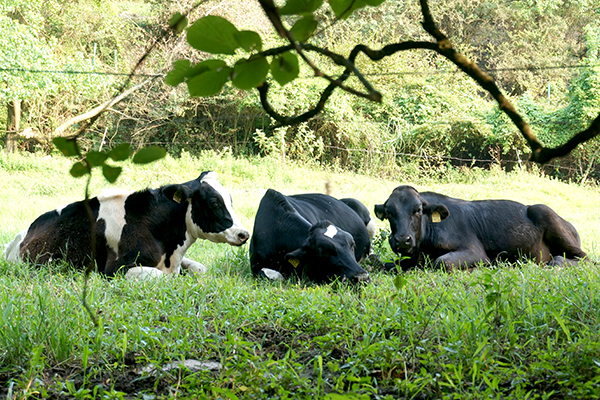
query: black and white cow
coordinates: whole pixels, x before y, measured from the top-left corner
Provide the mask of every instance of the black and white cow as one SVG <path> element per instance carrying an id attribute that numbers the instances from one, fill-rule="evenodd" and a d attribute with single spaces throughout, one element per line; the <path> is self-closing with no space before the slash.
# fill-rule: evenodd
<path id="1" fill-rule="evenodd" d="M 187 250 L 197 239 L 206 239 L 214 242 L 240 246 L 248 240 L 249 232 L 243 227 L 232 208 L 231 196 L 219 182 L 215 172 L 208 171 L 202 173 L 199 178 L 188 182 L 134 192 L 109 190 L 89 200 L 95 221 L 96 241 L 95 261 L 99 272 L 111 277 L 120 270 L 133 278 L 179 273 L 182 266 L 196 272 L 205 272 L 204 265 L 183 257 Z M 41 215 L 25 230 L 16 236 L 14 240 L 6 246 L 5 253 L 6 259 L 12 262 L 25 261 L 43 264 L 53 260 L 65 260 L 77 267 L 82 268 L 87 265 L 91 251 L 89 218 L 82 200 Z"/>
<path id="2" fill-rule="evenodd" d="M 353 282 L 369 281 L 369 274 L 357 262 L 369 254 L 371 244 L 365 223 L 357 213 L 344 203 L 330 196 L 322 194 L 305 194 L 286 196 L 270 188 L 261 200 L 256 216 L 253 234 L 250 245 L 250 259 L 252 272 L 256 275 L 265 276 L 274 280 L 294 274 L 303 275 L 316 282 L 328 281 L 336 278 L 347 279 Z"/>
<path id="3" fill-rule="evenodd" d="M 480 262 L 489 263 L 493 260 L 503 260 L 514 261 L 524 256 L 552 265 L 570 265 L 587 256 L 580 246 L 580 238 L 575 228 L 546 205 L 527 206 L 510 200 L 494 200 L 466 201 L 431 192 L 420 193 L 410 186 L 398 186 L 385 203 L 374 207 L 377 218 L 389 221 L 391 229 L 389 242 L 393 251 L 409 258 L 401 261 L 401 267 L 405 270 L 415 267 L 423 255 L 429 256 L 434 262 L 434 267 L 457 268 L 469 268 Z"/>

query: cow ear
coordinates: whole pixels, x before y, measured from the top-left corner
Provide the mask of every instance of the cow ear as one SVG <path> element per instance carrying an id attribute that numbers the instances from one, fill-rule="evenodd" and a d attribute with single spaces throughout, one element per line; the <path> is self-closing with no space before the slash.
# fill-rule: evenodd
<path id="1" fill-rule="evenodd" d="M 284 256 L 284 260 L 290 264 L 295 268 L 299 267 L 300 261 L 300 260 L 304 254 L 304 252 L 301 247 L 287 254 Z"/>
<path id="2" fill-rule="evenodd" d="M 383 204 L 379 204 L 381 205 L 375 205 L 375 210 L 374 208 L 375 214 L 380 220 L 385 220 L 385 205 Z"/>
<path id="3" fill-rule="evenodd" d="M 436 223 L 447 218 L 450 214 L 449 210 L 445 205 L 441 204 L 427 204 L 429 203 L 423 205 L 423 212 L 428 215 L 429 215 L 432 222 Z"/>
<path id="4" fill-rule="evenodd" d="M 188 187 L 184 185 L 175 184 L 171 185 L 165 187 L 160 190 L 168 199 L 177 203 L 181 203 L 186 201 L 187 199 L 191 197 L 191 191 Z"/>

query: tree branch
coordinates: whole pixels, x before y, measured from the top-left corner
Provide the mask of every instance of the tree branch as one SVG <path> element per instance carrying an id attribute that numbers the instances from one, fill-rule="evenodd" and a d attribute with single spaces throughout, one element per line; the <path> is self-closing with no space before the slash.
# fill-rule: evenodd
<path id="1" fill-rule="evenodd" d="M 342 88 L 341 84 L 353 73 L 361 80 L 366 80 L 362 74 L 356 68 L 354 62 L 359 53 L 362 52 L 372 60 L 376 61 L 400 51 L 415 49 L 427 49 L 436 50 L 436 43 L 428 42 L 406 41 L 408 42 L 399 43 L 386 46 L 380 50 L 372 50 L 364 45 L 357 45 L 351 52 L 347 59 L 340 55 L 313 45 L 307 44 L 300 44 L 305 50 L 317 52 L 328 57 L 334 61 L 337 65 L 341 65 L 346 67 L 343 73 L 333 82 L 328 85 L 323 91 L 317 104 L 313 108 L 302 114 L 295 116 L 285 116 L 275 111 L 270 104 L 268 100 L 268 91 L 270 86 L 266 81 L 257 88 L 259 92 L 261 103 L 268 115 L 282 125 L 292 125 L 305 122 L 316 115 L 323 110 L 328 99 L 336 88 Z M 270 56 L 282 53 L 291 49 L 291 45 L 281 47 L 272 49 L 261 53 L 266 56 Z"/>
<path id="2" fill-rule="evenodd" d="M 524 120 L 513 105 L 500 90 L 491 76 L 481 70 L 477 65 L 455 50 L 450 41 L 437 27 L 431 14 L 427 0 L 420 0 L 423 19 L 422 26 L 437 42 L 425 42 L 409 41 L 387 45 L 380 50 L 373 50 L 364 45 L 356 45 L 347 58 L 328 50 L 304 43 L 297 43 L 283 24 L 277 8 L 272 0 L 258 0 L 280 36 L 289 40 L 289 45 L 261 52 L 265 56 L 272 56 L 294 49 L 314 71 L 316 76 L 325 77 L 330 83 L 323 91 L 317 104 L 305 113 L 295 116 L 285 116 L 278 113 L 273 109 L 268 100 L 268 92 L 270 85 L 266 82 L 258 87 L 261 103 L 266 112 L 281 125 L 290 125 L 304 122 L 313 117 L 323 110 L 326 102 L 337 87 L 352 94 L 375 101 L 381 101 L 381 96 L 355 66 L 355 58 L 362 52 L 374 62 L 399 51 L 415 49 L 423 49 L 435 51 L 453 63 L 462 71 L 473 79 L 497 101 L 500 110 L 508 116 L 526 141 L 532 152 L 530 157 L 532 161 L 543 164 L 557 157 L 565 156 L 580 144 L 600 135 L 600 113 L 587 129 L 578 133 L 562 145 L 554 148 L 545 148 L 533 132 L 530 125 Z M 336 64 L 345 67 L 344 72 L 336 79 L 325 74 L 307 58 L 304 51 L 314 51 L 327 57 Z M 360 81 L 369 93 L 361 93 L 342 84 L 353 73 Z"/>
<path id="3" fill-rule="evenodd" d="M 600 113 L 587 129 L 578 133 L 565 143 L 554 148 L 544 147 L 539 141 L 529 125 L 520 115 L 511 103 L 501 92 L 491 77 L 485 73 L 474 63 L 461 54 L 454 50 L 450 41 L 436 26 L 429 9 L 427 0 L 420 0 L 424 20 L 422 24 L 424 29 L 436 39 L 438 45 L 435 51 L 444 56 L 477 82 L 480 86 L 491 94 L 497 102 L 500 108 L 513 122 L 527 142 L 532 151 L 530 159 L 535 162 L 543 164 L 555 158 L 567 155 L 579 145 L 599 135 L 600 131 Z"/>
<path id="4" fill-rule="evenodd" d="M 287 38 L 293 48 L 302 59 L 313 69 L 315 76 L 322 77 L 329 81 L 332 84 L 337 86 L 341 89 L 356 96 L 365 98 L 377 102 L 381 102 L 381 94 L 373 89 L 369 82 L 362 78 L 361 81 L 369 93 L 364 93 L 343 85 L 341 81 L 335 79 L 321 71 L 306 55 L 303 50 L 303 44 L 296 42 L 292 35 L 284 26 L 279 13 L 278 9 L 274 4 L 273 0 L 258 0 L 261 6 L 267 15 L 267 16 L 281 37 Z M 340 56 L 340 62 L 346 59 Z M 354 68 L 353 64 L 350 68 Z"/>
<path id="5" fill-rule="evenodd" d="M 156 78 L 154 77 L 143 81 L 143 82 L 124 91 L 117 96 L 94 108 L 85 113 L 75 116 L 61 124 L 55 131 L 55 136 L 63 136 L 66 129 L 71 126 L 97 116 L 107 109 L 118 103 Z M 74 135 L 79 136 L 80 132 Z"/>

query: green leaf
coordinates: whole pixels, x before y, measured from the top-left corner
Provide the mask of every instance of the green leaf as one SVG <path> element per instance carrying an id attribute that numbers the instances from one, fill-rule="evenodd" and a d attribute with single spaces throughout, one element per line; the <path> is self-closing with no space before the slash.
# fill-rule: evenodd
<path id="1" fill-rule="evenodd" d="M 245 30 L 238 32 L 234 35 L 240 46 L 245 50 L 249 52 L 254 51 L 260 52 L 262 49 L 262 40 L 259 34 L 253 31 Z"/>
<path id="2" fill-rule="evenodd" d="M 214 70 L 225 67 L 227 66 L 226 62 L 222 60 L 218 59 L 208 59 L 196 65 L 192 68 L 193 74 L 189 76 L 191 76 L 210 70 Z"/>
<path id="3" fill-rule="evenodd" d="M 152 162 L 162 158 L 166 156 L 166 152 L 163 148 L 156 146 L 150 146 L 141 149 L 135 154 L 132 161 L 137 164 L 144 164 Z"/>
<path id="4" fill-rule="evenodd" d="M 102 171 L 104 176 L 109 183 L 114 183 L 122 172 L 122 168 L 120 167 L 114 167 L 107 164 L 103 164 Z"/>
<path id="5" fill-rule="evenodd" d="M 191 64 L 189 60 L 177 60 L 173 65 L 173 70 L 168 72 L 165 78 L 165 83 L 172 86 L 176 86 L 184 81 L 185 78 L 187 77 L 191 70 Z"/>
<path id="6" fill-rule="evenodd" d="M 165 83 L 175 87 L 186 79 L 203 73 L 211 70 L 215 70 L 219 68 L 226 67 L 227 65 L 223 60 L 215 59 L 209 59 L 192 66 L 188 60 L 179 60 L 174 63 L 173 70 L 169 72 L 165 78 Z"/>
<path id="7" fill-rule="evenodd" d="M 405 277 L 401 275 L 397 275 L 394 279 L 394 285 L 396 289 L 398 291 L 402 289 L 406 286 L 407 282 L 406 278 Z"/>
<path id="8" fill-rule="evenodd" d="M 317 22 L 312 15 L 303 18 L 297 21 L 292 27 L 291 32 L 295 40 L 299 42 L 303 42 L 307 40 L 313 33 L 317 26 Z"/>
<path id="9" fill-rule="evenodd" d="M 273 59 L 270 66 L 272 75 L 275 80 L 282 86 L 294 80 L 298 76 L 299 72 L 299 64 L 298 59 L 296 55 L 288 51 L 278 56 Z"/>
<path id="10" fill-rule="evenodd" d="M 195 97 L 203 97 L 216 95 L 220 92 L 227 81 L 232 70 L 230 67 L 226 67 L 219 70 L 211 70 L 189 78 L 187 82 L 190 96 Z"/>
<path id="11" fill-rule="evenodd" d="M 244 90 L 248 90 L 258 86 L 264 81 L 269 71 L 269 63 L 264 56 L 247 59 L 241 59 L 234 65 L 234 75 L 232 81 L 233 84 L 237 87 Z"/>
<path id="12" fill-rule="evenodd" d="M 317 10 L 322 4 L 324 0 L 288 0 L 284 6 L 280 10 L 280 14 L 282 15 L 305 14 L 309 14 Z"/>
<path id="13" fill-rule="evenodd" d="M 107 153 L 108 157 L 115 161 L 123 161 L 129 158 L 131 154 L 130 146 L 127 142 L 117 146 L 111 150 Z"/>
<path id="14" fill-rule="evenodd" d="M 197 21 L 188 28 L 187 37 L 188 43 L 193 47 L 198 50 L 214 54 L 235 54 L 235 50 L 240 46 L 235 36 L 239 32 L 236 27 L 224 18 L 216 16 L 205 16 Z"/>
<path id="15" fill-rule="evenodd" d="M 180 33 L 184 30 L 188 23 L 188 19 L 184 16 L 181 13 L 177 12 L 170 18 L 169 23 L 169 27 L 174 30 L 178 33 Z"/>
<path id="16" fill-rule="evenodd" d="M 91 167 L 97 167 L 103 165 L 106 160 L 108 157 L 107 153 L 95 151 L 91 151 L 86 155 L 86 159 L 88 163 Z"/>
<path id="17" fill-rule="evenodd" d="M 89 173 L 89 171 L 85 164 L 81 161 L 79 161 L 72 166 L 70 170 L 70 174 L 74 177 L 80 177 L 85 175 Z"/>
<path id="18" fill-rule="evenodd" d="M 64 156 L 68 157 L 72 156 L 76 156 L 79 154 L 78 145 L 76 139 L 69 139 L 62 137 L 57 137 L 52 140 L 55 146 L 61 151 Z"/>

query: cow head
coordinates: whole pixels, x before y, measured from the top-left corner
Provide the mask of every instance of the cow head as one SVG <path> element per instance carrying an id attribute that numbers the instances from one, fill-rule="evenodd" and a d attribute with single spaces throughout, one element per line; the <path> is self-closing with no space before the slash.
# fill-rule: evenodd
<path id="1" fill-rule="evenodd" d="M 285 260 L 296 268 L 302 268 L 303 273 L 310 279 L 318 282 L 330 280 L 337 277 L 355 282 L 369 282 L 369 274 L 356 261 L 354 249 L 355 245 L 352 235 L 338 228 L 328 221 L 321 221 L 310 227 L 307 238 L 301 247 L 285 255 Z"/>
<path id="2" fill-rule="evenodd" d="M 219 183 L 216 172 L 208 171 L 201 174 L 199 178 L 183 184 L 171 185 L 162 189 L 165 196 L 175 202 L 182 204 L 188 203 L 186 218 L 186 225 L 188 233 L 195 239 L 206 239 L 216 243 L 226 243 L 239 246 L 245 243 L 249 237 L 249 232 L 243 226 L 233 210 L 231 194 Z"/>
<path id="3" fill-rule="evenodd" d="M 449 211 L 446 206 L 439 204 L 430 204 L 422 198 L 417 190 L 409 186 L 398 186 L 392 193 L 388 200 L 383 204 L 375 206 L 375 213 L 378 218 L 382 220 L 388 220 L 390 224 L 391 232 L 389 239 L 390 246 L 395 253 L 400 253 L 411 257 L 418 252 L 427 222 L 438 222 L 449 217 Z"/>

